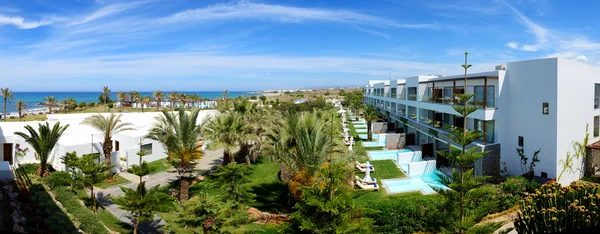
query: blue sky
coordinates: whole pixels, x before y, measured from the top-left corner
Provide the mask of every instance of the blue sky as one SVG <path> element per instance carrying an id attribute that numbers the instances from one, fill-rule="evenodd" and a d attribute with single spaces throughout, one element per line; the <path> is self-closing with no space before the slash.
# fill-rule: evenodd
<path id="1" fill-rule="evenodd" d="M 105 84 L 114 91 L 135 89 L 140 91 L 165 90 L 187 91 L 280 89 L 343 85 L 362 85 L 369 79 L 387 79 L 391 70 L 392 78 L 399 78 L 420 74 L 456 74 L 461 72 L 460 64 L 463 60 L 463 52 L 469 51 L 473 72 L 493 69 L 494 65 L 510 61 L 549 57 L 562 57 L 600 66 L 600 20 L 596 12 L 600 7 L 599 1 L 546 1 L 542 0 L 448 1 L 396 0 L 374 1 L 250 1 L 150 0 L 142 1 L 0 0 L 0 86 L 19 91 L 97 91 Z"/>

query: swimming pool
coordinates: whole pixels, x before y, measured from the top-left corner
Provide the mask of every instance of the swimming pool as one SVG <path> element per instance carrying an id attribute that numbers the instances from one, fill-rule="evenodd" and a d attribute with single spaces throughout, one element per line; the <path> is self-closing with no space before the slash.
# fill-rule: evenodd
<path id="1" fill-rule="evenodd" d="M 418 191 L 425 195 L 437 193 L 434 188 L 442 189 L 444 190 L 449 188 L 439 182 L 439 178 L 436 174 L 430 173 L 420 176 L 413 176 L 412 178 L 404 179 L 399 179 L 381 180 L 388 194 L 392 194 L 410 192 Z"/>
<path id="2" fill-rule="evenodd" d="M 368 134 L 358 134 L 359 138 L 363 140 L 366 140 L 368 138 Z M 377 140 L 379 139 L 379 135 L 377 134 L 372 134 L 372 138 L 373 140 Z"/>
<path id="3" fill-rule="evenodd" d="M 367 151 L 370 160 L 388 160 L 390 159 L 395 161 L 393 162 L 396 162 L 398 155 L 398 153 L 403 153 L 412 152 L 411 150 L 407 149 L 404 149 L 400 150 L 383 150 L 371 151 Z"/>

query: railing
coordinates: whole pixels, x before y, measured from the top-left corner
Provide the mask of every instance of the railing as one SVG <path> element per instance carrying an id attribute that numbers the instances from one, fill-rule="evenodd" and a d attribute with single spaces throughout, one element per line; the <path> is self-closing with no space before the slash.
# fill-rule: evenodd
<path id="1" fill-rule="evenodd" d="M 408 96 L 408 100 L 417 100 L 417 95 L 415 94 L 409 94 Z"/>

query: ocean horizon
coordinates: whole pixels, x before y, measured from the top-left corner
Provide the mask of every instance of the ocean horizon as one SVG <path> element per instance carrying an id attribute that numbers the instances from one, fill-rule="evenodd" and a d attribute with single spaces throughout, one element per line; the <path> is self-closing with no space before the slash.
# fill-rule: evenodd
<path id="1" fill-rule="evenodd" d="M 94 102 L 98 103 L 99 102 L 98 98 L 102 92 L 13 92 L 14 96 L 14 99 L 7 103 L 7 112 L 10 116 L 11 113 L 16 113 L 16 101 L 19 100 L 24 101 L 27 105 L 27 111 L 35 111 L 44 109 L 47 107 L 39 105 L 47 96 L 54 96 L 58 102 L 67 98 L 70 97 L 74 99 L 79 103 L 83 101 L 87 103 Z M 202 98 L 207 98 L 213 100 L 218 97 L 222 96 L 222 91 L 207 91 L 185 92 L 175 91 L 179 93 L 184 93 L 188 95 L 197 94 Z M 262 94 L 252 93 L 258 91 L 228 91 L 227 97 L 236 98 L 234 97 L 245 96 L 260 95 Z M 116 96 L 117 92 L 111 92 L 111 100 L 118 100 Z M 152 96 L 152 92 L 139 92 L 143 96 Z M 168 94 L 174 91 L 163 91 L 166 97 Z M 4 109 L 0 106 L 0 112 L 4 113 Z"/>

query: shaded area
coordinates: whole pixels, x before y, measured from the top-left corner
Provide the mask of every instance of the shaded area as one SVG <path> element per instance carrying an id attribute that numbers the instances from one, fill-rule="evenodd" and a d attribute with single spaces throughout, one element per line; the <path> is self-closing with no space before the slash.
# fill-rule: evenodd
<path id="1" fill-rule="evenodd" d="M 284 183 L 280 182 L 272 182 L 270 183 L 260 184 L 253 187 L 251 191 L 255 196 L 253 202 L 249 204 L 249 205 L 258 209 L 262 211 L 273 213 L 287 213 L 291 211 L 291 207 L 293 206 L 288 187 Z"/>
<path id="2" fill-rule="evenodd" d="M 46 189 L 41 184 L 35 184 L 30 187 L 31 196 L 29 202 L 25 203 L 25 214 L 27 218 L 27 224 L 25 227 L 26 232 L 33 233 L 78 233 L 76 226 L 72 222 L 67 215 L 57 205 Z"/>

